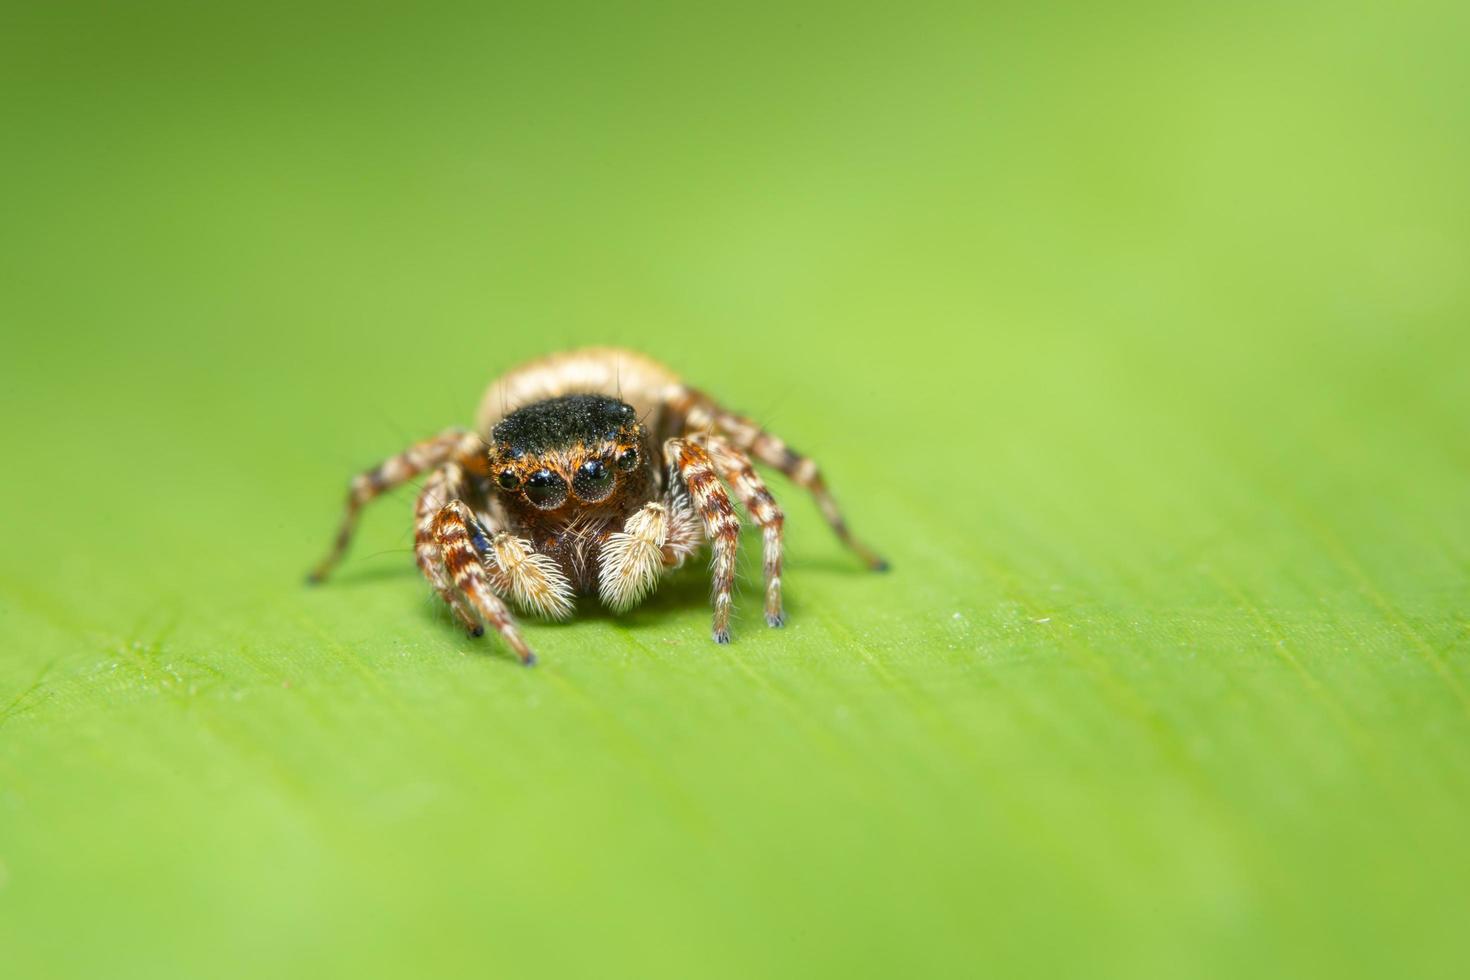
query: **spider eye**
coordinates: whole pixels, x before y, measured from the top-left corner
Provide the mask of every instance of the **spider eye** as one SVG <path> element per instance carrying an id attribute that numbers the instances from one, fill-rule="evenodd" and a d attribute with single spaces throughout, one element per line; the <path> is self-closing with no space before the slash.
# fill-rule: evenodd
<path id="1" fill-rule="evenodd" d="M 580 499 L 594 503 L 605 499 L 610 493 L 613 482 L 613 473 L 600 459 L 593 459 L 585 462 L 580 466 L 573 480 L 573 490 Z"/>
<path id="2" fill-rule="evenodd" d="M 541 469 L 532 474 L 525 482 L 524 489 L 525 496 L 539 509 L 548 510 L 555 509 L 565 501 L 567 494 L 567 485 L 561 477 L 547 469 Z"/>
<path id="3" fill-rule="evenodd" d="M 626 449 L 618 456 L 616 464 L 620 470 L 627 472 L 632 470 L 637 466 L 638 460 L 638 452 L 636 448 L 631 447 Z"/>
<path id="4" fill-rule="evenodd" d="M 519 479 L 514 470 L 505 470 L 500 473 L 497 478 L 497 483 L 502 489 L 509 490 L 514 490 L 519 484 Z"/>

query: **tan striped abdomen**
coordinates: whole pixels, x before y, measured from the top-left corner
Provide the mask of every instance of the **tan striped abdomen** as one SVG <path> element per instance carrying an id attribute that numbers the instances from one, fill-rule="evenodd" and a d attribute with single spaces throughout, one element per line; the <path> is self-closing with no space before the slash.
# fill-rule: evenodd
<path id="1" fill-rule="evenodd" d="M 599 394 L 614 397 L 632 406 L 642 419 L 674 397 L 681 387 L 678 377 L 667 367 L 639 353 L 615 348 L 588 348 L 551 355 L 529 363 L 500 378 L 487 390 L 477 413 L 477 430 L 488 438 L 495 424 L 511 412 L 532 403 L 567 394 Z"/>

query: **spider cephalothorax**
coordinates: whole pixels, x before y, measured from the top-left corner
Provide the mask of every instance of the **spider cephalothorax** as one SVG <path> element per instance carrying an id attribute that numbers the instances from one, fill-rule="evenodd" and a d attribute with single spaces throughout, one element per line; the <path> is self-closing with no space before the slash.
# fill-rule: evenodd
<path id="1" fill-rule="evenodd" d="M 557 512 L 569 504 L 598 505 L 640 489 L 646 481 L 644 463 L 648 456 L 647 435 L 631 406 L 610 397 L 580 394 L 549 398 L 526 406 L 508 415 L 491 431 L 492 465 L 497 486 L 511 507 L 525 506 L 541 512 Z"/>
<path id="2" fill-rule="evenodd" d="M 527 664 L 535 661 L 504 601 L 552 619 L 571 615 L 577 594 L 594 594 L 615 611 L 630 608 L 648 594 L 665 571 L 678 566 L 706 540 L 711 544 L 715 641 L 727 643 L 739 522 L 725 484 L 729 485 L 763 534 L 766 621 L 773 627 L 784 624 L 781 586 L 783 514 L 754 468 L 751 457 L 770 465 L 810 491 L 837 535 L 875 571 L 887 565 L 851 536 L 815 465 L 754 423 L 723 408 L 655 362 L 626 350 L 598 349 L 555 355 L 513 371 L 491 387 L 482 405 L 477 433 L 455 428 L 417 445 L 354 479 L 335 547 L 311 575 L 314 581 L 324 578 L 346 550 L 362 505 L 387 490 L 427 472 L 417 503 L 416 556 L 424 574 L 470 633 L 479 635 L 488 620 Z"/>
<path id="3" fill-rule="evenodd" d="M 600 579 L 598 561 L 602 546 L 639 508 L 655 497 L 657 474 L 652 447 L 632 405 L 601 395 L 576 394 L 544 399 L 514 411 L 496 425 L 491 434 L 490 469 L 500 503 L 509 519 L 541 552 L 556 561 L 564 577 L 580 592 L 595 592 Z"/>

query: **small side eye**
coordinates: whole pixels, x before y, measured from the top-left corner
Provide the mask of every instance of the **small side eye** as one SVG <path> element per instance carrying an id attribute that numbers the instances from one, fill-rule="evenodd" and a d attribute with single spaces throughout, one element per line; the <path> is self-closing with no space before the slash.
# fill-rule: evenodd
<path id="1" fill-rule="evenodd" d="M 509 490 L 513 490 L 518 486 L 520 481 L 514 470 L 505 470 L 500 473 L 497 478 L 497 483 L 502 489 Z"/>
<path id="2" fill-rule="evenodd" d="M 617 457 L 616 464 L 619 469 L 625 472 L 633 470 L 638 465 L 638 452 L 636 448 L 631 447 L 622 451 Z"/>

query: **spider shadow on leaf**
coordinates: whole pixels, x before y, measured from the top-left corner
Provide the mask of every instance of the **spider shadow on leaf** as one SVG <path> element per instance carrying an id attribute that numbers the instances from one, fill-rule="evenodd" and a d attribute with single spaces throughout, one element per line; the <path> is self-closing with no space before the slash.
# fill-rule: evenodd
<path id="1" fill-rule="evenodd" d="M 603 622 L 634 631 L 650 629 L 667 622 L 671 614 L 707 611 L 710 602 L 708 573 L 702 561 L 693 561 L 663 577 L 654 592 L 632 609 L 619 613 L 604 606 L 595 594 L 579 596 L 574 616 L 561 620 L 541 619 L 516 611 L 517 620 L 537 628 L 574 628 L 580 623 Z M 440 603 L 426 601 L 422 608 L 424 621 L 439 629 L 446 629 L 462 634 L 462 630 Z M 760 585 L 758 569 L 754 583 L 743 577 L 745 604 L 754 601 L 757 605 L 755 617 L 746 621 L 745 629 L 767 629 L 759 620 Z M 794 611 L 798 616 L 803 605 L 788 594 L 785 603 L 788 620 Z M 824 571 L 847 570 L 839 560 L 817 567 Z M 367 581 L 391 578 L 391 572 L 375 572 Z M 488 631 L 483 638 L 472 639 L 471 643 L 496 642 Z"/>
<path id="2" fill-rule="evenodd" d="M 342 570 L 333 577 L 332 582 L 333 586 L 362 586 L 402 579 L 413 579 L 422 582 L 420 572 L 412 563 L 376 562 L 369 564 L 369 559 L 364 559 L 359 562 L 344 563 Z"/>
<path id="3" fill-rule="evenodd" d="M 811 560 L 802 560 L 797 573 L 829 575 L 857 578 L 866 577 L 872 573 L 855 564 L 850 557 L 839 553 L 835 553 L 830 556 Z"/>
<path id="4" fill-rule="evenodd" d="M 657 588 L 639 604 L 624 612 L 614 612 L 592 597 L 585 610 L 579 608 L 579 616 L 607 621 L 632 630 L 642 630 L 667 621 L 670 614 L 677 611 L 708 610 L 710 587 L 708 573 L 701 562 L 689 562 L 682 568 L 667 574 L 658 584 Z"/>

